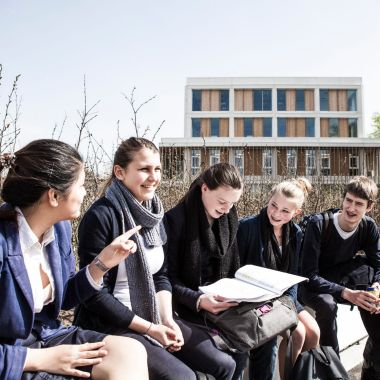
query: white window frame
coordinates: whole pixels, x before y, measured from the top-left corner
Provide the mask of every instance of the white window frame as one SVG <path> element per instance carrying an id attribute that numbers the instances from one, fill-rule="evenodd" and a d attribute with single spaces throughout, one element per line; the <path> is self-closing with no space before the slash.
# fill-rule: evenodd
<path id="1" fill-rule="evenodd" d="M 262 155 L 262 173 L 264 176 L 268 176 L 272 175 L 272 158 L 273 158 L 271 149 L 264 149 Z"/>
<path id="2" fill-rule="evenodd" d="M 289 148 L 288 150 L 287 148 L 287 170 L 288 174 L 293 175 L 295 175 L 297 170 L 297 150 L 293 148 Z"/>
<path id="3" fill-rule="evenodd" d="M 218 163 L 220 163 L 220 149 L 218 148 L 211 148 L 209 151 L 209 162 L 210 166 L 214 165 Z"/>
<path id="4" fill-rule="evenodd" d="M 234 164 L 238 169 L 241 175 L 244 175 L 244 149 L 235 149 L 234 152 Z"/>
<path id="5" fill-rule="evenodd" d="M 194 147 L 191 151 L 191 175 L 194 176 L 198 174 L 201 166 L 201 149 L 194 149 Z"/>
<path id="6" fill-rule="evenodd" d="M 324 175 L 330 175 L 331 171 L 331 155 L 329 150 L 327 149 L 321 149 L 320 152 L 320 164 L 321 174 Z"/>
<path id="7" fill-rule="evenodd" d="M 316 153 L 315 149 L 306 149 L 305 154 L 305 160 L 306 174 L 307 176 L 311 176 L 316 175 Z M 309 163 L 311 164 L 313 165 L 309 165 Z"/>

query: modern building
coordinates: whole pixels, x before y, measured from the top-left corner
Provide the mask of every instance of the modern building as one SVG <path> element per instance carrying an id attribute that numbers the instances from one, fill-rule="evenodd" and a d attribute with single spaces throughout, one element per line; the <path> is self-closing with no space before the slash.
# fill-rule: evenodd
<path id="1" fill-rule="evenodd" d="M 184 138 L 163 138 L 160 145 L 165 173 L 169 176 L 196 175 L 201 168 L 222 161 L 233 163 L 240 169 L 242 174 L 249 177 L 264 176 L 274 177 L 292 175 L 322 176 L 327 183 L 338 177 L 362 174 L 372 176 L 378 181 L 379 177 L 380 142 L 376 139 L 365 138 L 363 125 L 362 80 L 356 77 L 258 77 L 256 78 L 188 78 L 185 90 L 185 105 Z"/>

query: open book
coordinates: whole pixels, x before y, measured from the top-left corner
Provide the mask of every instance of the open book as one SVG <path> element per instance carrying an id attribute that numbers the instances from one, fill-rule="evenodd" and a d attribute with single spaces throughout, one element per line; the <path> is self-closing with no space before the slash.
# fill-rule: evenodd
<path id="1" fill-rule="evenodd" d="M 247 302 L 259 302 L 264 301 L 278 297 L 284 293 L 287 289 L 296 284 L 308 280 L 307 278 L 290 274 L 253 265 L 245 265 L 235 272 L 235 278 L 225 278 L 206 286 L 200 286 L 199 289 L 206 294 L 216 294 L 226 298 L 228 301 Z"/>

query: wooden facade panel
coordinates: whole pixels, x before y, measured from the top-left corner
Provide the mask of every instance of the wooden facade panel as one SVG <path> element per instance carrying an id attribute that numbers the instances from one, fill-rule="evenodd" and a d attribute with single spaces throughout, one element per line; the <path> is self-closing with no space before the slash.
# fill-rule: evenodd
<path id="1" fill-rule="evenodd" d="M 229 135 L 229 119 L 227 118 L 221 118 L 220 121 L 220 137 L 228 137 Z"/>
<path id="2" fill-rule="evenodd" d="M 228 163 L 229 161 L 229 149 L 225 147 L 221 147 L 223 148 L 220 148 L 220 161 L 224 163 Z"/>
<path id="3" fill-rule="evenodd" d="M 286 136 L 289 137 L 295 137 L 296 135 L 296 119 L 292 118 L 288 118 L 286 121 Z"/>
<path id="4" fill-rule="evenodd" d="M 253 136 L 258 137 L 262 137 L 263 135 L 263 119 L 261 118 L 254 118 L 253 121 Z"/>
<path id="5" fill-rule="evenodd" d="M 220 91 L 218 90 L 211 90 L 210 93 L 211 93 L 210 98 L 211 98 L 210 103 L 211 103 L 210 108 L 211 111 L 219 111 L 220 109 Z"/>
<path id="6" fill-rule="evenodd" d="M 302 149 L 297 149 L 297 175 L 302 176 L 306 174 L 306 157 L 305 150 L 301 148 Z"/>
<path id="7" fill-rule="evenodd" d="M 244 94 L 244 90 L 235 90 L 234 93 L 234 107 L 235 111 L 243 111 L 243 104 Z"/>
<path id="8" fill-rule="evenodd" d="M 314 99 L 314 90 L 306 90 L 304 91 L 305 95 L 305 111 L 313 111 L 315 110 Z"/>
<path id="9" fill-rule="evenodd" d="M 235 118 L 234 123 L 235 123 L 234 128 L 234 136 L 237 137 L 243 137 L 244 135 L 244 122 L 242 118 Z"/>
<path id="10" fill-rule="evenodd" d="M 303 118 L 297 118 L 296 121 L 296 136 L 299 137 L 305 137 L 306 135 L 306 120 Z"/>
<path id="11" fill-rule="evenodd" d="M 245 148 L 244 151 L 244 175 L 247 176 L 251 176 L 255 174 L 254 161 L 254 153 L 253 148 Z"/>
<path id="12" fill-rule="evenodd" d="M 253 150 L 252 159 L 253 157 L 253 174 L 256 175 L 262 175 L 262 149 L 258 148 Z"/>
<path id="13" fill-rule="evenodd" d="M 347 111 L 347 91 L 345 90 L 339 90 L 337 91 L 338 103 L 338 111 Z"/>
<path id="14" fill-rule="evenodd" d="M 211 122 L 209 118 L 202 118 L 201 121 L 201 136 L 204 137 L 209 137 L 211 134 L 211 128 L 210 126 Z"/>
<path id="15" fill-rule="evenodd" d="M 320 136 L 323 137 L 328 137 L 329 135 L 329 122 L 327 118 L 321 118 L 320 121 Z"/>
<path id="16" fill-rule="evenodd" d="M 296 107 L 296 91 L 294 90 L 286 90 L 286 111 L 295 111 Z"/>
<path id="17" fill-rule="evenodd" d="M 287 174 L 287 149 L 285 148 L 279 148 L 277 151 L 277 166 L 278 174 L 284 176 Z"/>
<path id="18" fill-rule="evenodd" d="M 204 111 L 210 111 L 211 109 L 210 99 L 211 95 L 210 94 L 210 90 L 202 90 L 202 99 L 201 110 Z"/>
<path id="19" fill-rule="evenodd" d="M 204 148 L 202 148 L 201 151 L 201 169 L 203 170 L 209 166 L 209 153 L 208 149 Z"/>
<path id="20" fill-rule="evenodd" d="M 336 90 L 329 90 L 329 111 L 338 111 L 338 91 Z"/>
<path id="21" fill-rule="evenodd" d="M 253 109 L 253 94 L 252 90 L 248 89 L 246 90 L 244 90 L 243 110 L 246 111 L 252 111 Z"/>
<path id="22" fill-rule="evenodd" d="M 343 119 L 339 119 L 339 137 L 349 137 L 348 123 L 348 119 L 341 118 Z"/>

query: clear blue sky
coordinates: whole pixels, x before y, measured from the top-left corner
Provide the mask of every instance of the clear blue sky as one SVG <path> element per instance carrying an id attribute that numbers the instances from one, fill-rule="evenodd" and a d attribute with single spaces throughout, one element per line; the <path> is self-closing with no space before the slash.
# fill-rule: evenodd
<path id="1" fill-rule="evenodd" d="M 187 77 L 204 76 L 358 76 L 363 77 L 365 125 L 366 133 L 370 132 L 372 113 L 380 111 L 380 0 L 264 0 L 193 0 L 189 1 L 71 0 L 0 0 L 0 61 L 3 65 L 3 82 L 0 88 L 0 120 L 3 116 L 3 105 L 14 77 L 21 73 L 18 92 L 22 100 L 20 123 L 21 131 L 20 145 L 36 137 L 50 137 L 55 123 L 61 124 L 67 114 L 67 121 L 63 136 L 66 141 L 74 142 L 77 131 L 75 125 L 78 121 L 77 110 L 81 109 L 83 101 L 82 90 L 83 78 L 86 74 L 88 105 L 101 101 L 96 109 L 98 117 L 89 125 L 95 135 L 109 150 L 116 141 L 116 124 L 120 120 L 120 137 L 129 137 L 133 131 L 129 120 L 131 114 L 122 93 L 128 93 L 136 85 L 138 102 L 157 94 L 155 100 L 142 109 L 140 119 L 142 127 L 149 125 L 154 130 L 162 120 L 166 120 L 159 137 L 183 137 L 184 88 Z"/>

